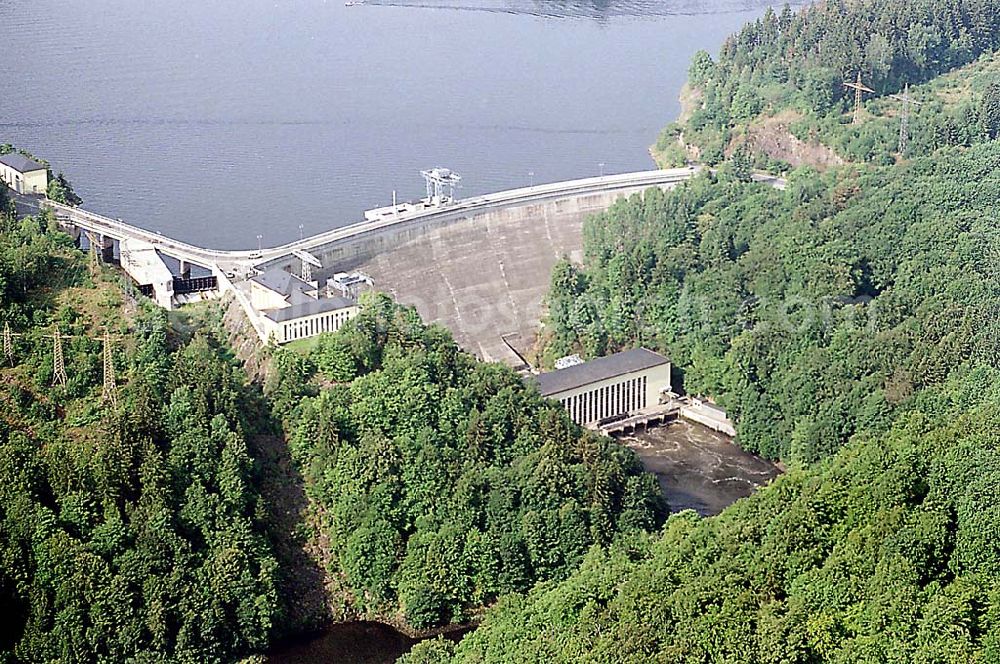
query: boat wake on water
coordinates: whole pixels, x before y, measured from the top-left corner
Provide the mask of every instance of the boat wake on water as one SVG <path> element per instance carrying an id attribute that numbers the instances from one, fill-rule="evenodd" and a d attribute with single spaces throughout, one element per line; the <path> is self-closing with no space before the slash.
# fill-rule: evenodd
<path id="1" fill-rule="evenodd" d="M 594 0 L 590 2 L 549 0 L 519 0 L 471 2 L 467 0 L 452 2 L 426 2 L 401 0 L 347 0 L 345 6 L 364 6 L 493 13 L 534 16 L 544 18 L 588 19 L 629 18 L 664 16 L 695 16 L 740 13 L 757 10 L 772 5 L 772 0 L 625 0 L 618 2 L 611 0 Z M 810 4 L 809 0 L 794 0 L 789 3 L 793 8 Z"/>

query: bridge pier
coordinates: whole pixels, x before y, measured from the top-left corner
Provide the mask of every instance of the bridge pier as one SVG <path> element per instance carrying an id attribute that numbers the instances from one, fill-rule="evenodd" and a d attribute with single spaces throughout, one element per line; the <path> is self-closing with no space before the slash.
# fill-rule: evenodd
<path id="1" fill-rule="evenodd" d="M 114 262 L 114 238 L 107 235 L 100 235 L 99 246 L 102 259 L 105 263 L 110 264 Z"/>
<path id="2" fill-rule="evenodd" d="M 191 264 L 187 261 L 181 259 L 179 262 L 179 276 L 183 279 L 191 279 Z"/>

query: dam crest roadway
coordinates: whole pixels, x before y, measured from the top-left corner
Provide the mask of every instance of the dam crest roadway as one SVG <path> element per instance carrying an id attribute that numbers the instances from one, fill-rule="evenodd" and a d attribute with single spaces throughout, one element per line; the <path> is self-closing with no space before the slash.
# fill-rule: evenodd
<path id="1" fill-rule="evenodd" d="M 336 273 L 358 270 L 372 278 L 378 290 L 390 293 L 400 303 L 414 306 L 424 320 L 445 325 L 462 348 L 483 358 L 520 367 L 540 325 L 552 268 L 562 256 L 581 262 L 583 219 L 609 208 L 618 199 L 653 188 L 670 189 L 698 174 L 698 167 L 618 174 L 532 186 L 447 202 L 408 213 L 393 214 L 334 229 L 284 245 L 256 250 L 223 250 L 200 247 L 97 214 L 45 200 L 40 204 L 54 212 L 59 223 L 72 231 L 99 235 L 105 248 L 114 241 L 134 240 L 150 244 L 159 252 L 184 264 L 203 266 L 217 276 L 220 290 L 234 292 L 262 340 L 267 339 L 244 295 L 242 285 L 252 275 L 277 268 L 298 274 L 307 268 L 319 283 Z M 769 176 L 755 176 L 780 188 L 784 182 Z"/>
<path id="2" fill-rule="evenodd" d="M 311 252 L 326 245 L 364 234 L 376 232 L 399 225 L 412 224 L 442 217 L 467 217 L 486 211 L 602 192 L 643 189 L 658 186 L 671 186 L 688 179 L 698 172 L 700 168 L 678 168 L 611 175 L 537 185 L 458 200 L 427 210 L 376 221 L 364 221 L 340 227 L 289 243 L 259 250 L 225 250 L 200 247 L 105 216 L 49 200 L 43 200 L 39 206 L 52 210 L 61 224 L 101 235 L 115 240 L 134 239 L 151 243 L 160 252 L 175 259 L 210 269 L 217 266 L 225 271 L 245 276 L 257 265 L 292 255 L 296 251 Z"/>

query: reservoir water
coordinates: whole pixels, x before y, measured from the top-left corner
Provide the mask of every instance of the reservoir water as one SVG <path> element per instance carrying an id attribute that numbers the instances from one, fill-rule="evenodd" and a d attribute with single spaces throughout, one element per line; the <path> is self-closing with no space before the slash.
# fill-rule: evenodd
<path id="1" fill-rule="evenodd" d="M 394 188 L 402 199 L 424 194 L 418 170 L 441 164 L 464 175 L 463 196 L 536 183 L 653 167 L 646 149 L 678 111 L 677 97 L 693 53 L 701 47 L 716 52 L 726 36 L 764 11 L 764 0 L 404 0 L 345 5 L 344 0 L 171 0 L 35 0 L 0 3 L 4 56 L 0 60 L 0 140 L 28 149 L 66 173 L 91 209 L 182 239 L 221 248 L 252 248 L 258 234 L 270 245 L 360 220 L 364 209 L 390 202 Z"/>

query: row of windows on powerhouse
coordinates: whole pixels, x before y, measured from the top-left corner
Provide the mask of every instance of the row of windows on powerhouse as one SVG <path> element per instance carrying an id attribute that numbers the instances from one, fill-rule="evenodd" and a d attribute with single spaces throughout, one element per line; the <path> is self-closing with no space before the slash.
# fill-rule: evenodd
<path id="1" fill-rule="evenodd" d="M 647 380 L 646 375 L 595 389 L 582 394 L 559 400 L 571 417 L 576 423 L 586 423 L 598 421 L 608 417 L 634 412 L 645 407 Z"/>
<path id="2" fill-rule="evenodd" d="M 291 340 L 313 336 L 320 333 L 337 331 L 343 323 L 351 317 L 348 311 L 341 311 L 304 321 L 291 321 L 283 324 L 286 339 Z"/>

